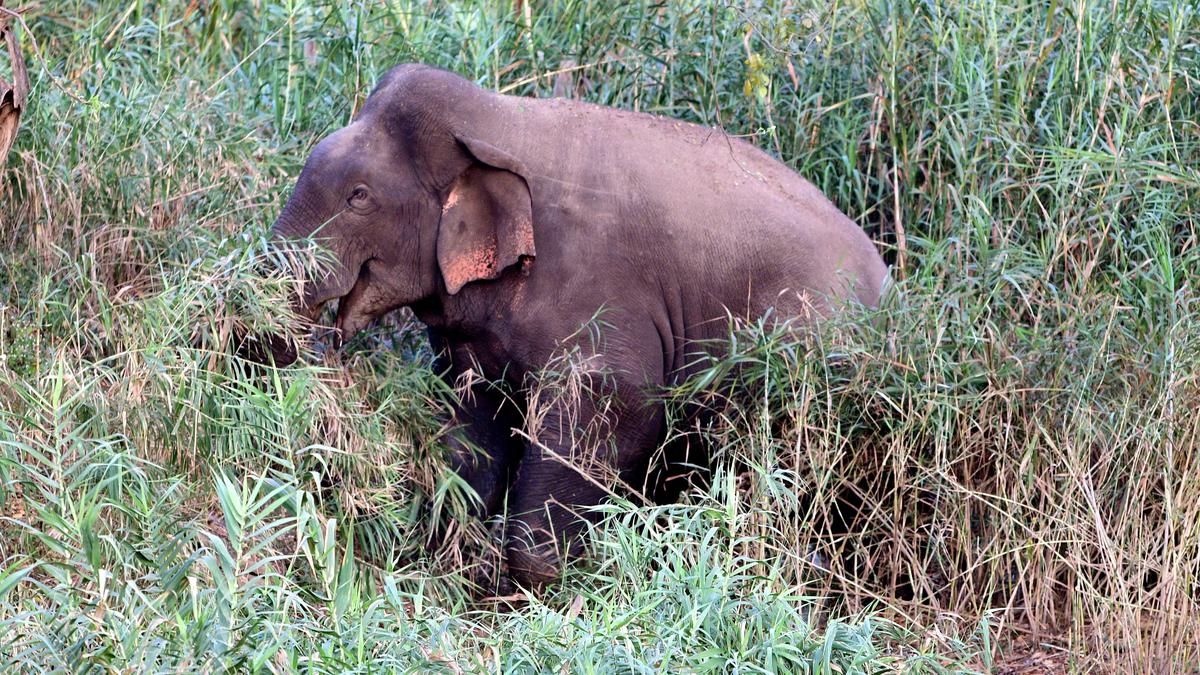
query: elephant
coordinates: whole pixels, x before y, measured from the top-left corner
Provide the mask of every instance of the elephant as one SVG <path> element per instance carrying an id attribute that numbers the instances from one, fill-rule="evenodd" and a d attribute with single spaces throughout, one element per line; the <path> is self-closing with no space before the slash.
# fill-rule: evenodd
<path id="1" fill-rule="evenodd" d="M 445 377 L 464 386 L 453 412 L 457 433 L 450 447 L 452 467 L 476 492 L 475 515 L 486 518 L 507 513 L 504 553 L 508 582 L 532 590 L 558 578 L 565 563 L 585 551 L 587 524 L 611 490 L 570 462 L 584 426 L 600 430 L 592 462 L 628 483 L 636 483 L 668 430 L 661 390 L 695 373 L 697 353 L 713 353 L 728 336 L 729 317 L 773 317 L 807 327 L 854 306 L 877 306 L 889 273 L 868 235 L 807 180 L 753 145 L 716 129 L 673 119 L 570 100 L 517 97 L 493 93 L 452 72 L 420 64 L 404 64 L 386 72 L 350 123 L 321 140 L 309 156 L 270 234 L 278 241 L 319 237 L 334 261 L 325 276 L 306 280 L 297 296 L 298 312 L 315 320 L 324 304 L 338 300 L 335 327 L 345 339 L 388 312 L 407 306 L 426 327 Z M 597 376 L 578 401 L 541 400 L 537 437 L 521 433 L 530 402 L 520 397 L 567 342 L 578 345 L 576 368 Z M 580 328 L 601 315 L 602 340 L 580 339 Z M 276 349 L 276 365 L 286 365 L 296 354 Z"/>

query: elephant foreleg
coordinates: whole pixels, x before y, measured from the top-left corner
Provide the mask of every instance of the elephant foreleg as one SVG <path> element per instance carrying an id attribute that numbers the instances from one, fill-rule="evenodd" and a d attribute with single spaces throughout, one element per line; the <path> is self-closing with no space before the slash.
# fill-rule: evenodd
<path id="1" fill-rule="evenodd" d="M 450 441 L 451 451 L 450 458 L 451 468 L 476 492 L 478 498 L 473 515 L 485 519 L 500 512 L 511 472 L 522 451 L 521 441 L 513 436 L 513 430 L 521 427 L 520 416 L 512 402 L 499 391 L 484 382 L 473 386 L 463 395 L 454 412 L 454 421 L 459 427 L 451 433 Z"/>
<path id="2" fill-rule="evenodd" d="M 644 455 L 652 449 L 661 431 L 662 413 L 660 407 L 648 405 L 643 397 L 637 395 L 633 404 L 628 397 L 617 414 L 606 416 L 594 399 L 554 403 L 539 416 L 538 428 L 530 429 L 526 451 L 509 492 L 506 550 L 510 578 L 526 587 L 537 587 L 558 577 L 563 561 L 582 552 L 584 530 L 597 516 L 592 508 L 612 494 L 626 494 L 628 485 L 641 482 L 629 473 L 644 465 Z"/>
<path id="3" fill-rule="evenodd" d="M 511 473 L 524 450 L 521 441 L 512 431 L 522 427 L 522 416 L 514 402 L 495 384 L 470 375 L 476 363 L 467 347 L 448 343 L 437 331 L 429 330 L 431 345 L 439 357 L 435 366 L 451 386 L 461 391 L 453 411 L 454 428 L 449 439 L 451 468 L 474 490 L 479 499 L 472 515 L 485 519 L 500 512 Z"/>

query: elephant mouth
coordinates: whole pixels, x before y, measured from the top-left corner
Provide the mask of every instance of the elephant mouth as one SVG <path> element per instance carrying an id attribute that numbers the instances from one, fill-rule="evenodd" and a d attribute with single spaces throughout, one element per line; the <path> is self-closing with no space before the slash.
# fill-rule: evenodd
<path id="1" fill-rule="evenodd" d="M 361 264 L 354 283 L 346 294 L 339 298 L 334 327 L 341 342 L 350 338 L 372 320 L 368 299 L 370 294 L 371 276 L 370 265 L 374 258 L 369 258 Z"/>
<path id="2" fill-rule="evenodd" d="M 353 284 L 340 297 L 336 295 L 321 297 L 325 291 L 318 290 L 314 294 L 316 299 L 301 300 L 296 310 L 315 328 L 316 345 L 325 344 L 337 348 L 372 320 L 372 296 L 377 294 L 372 289 L 371 258 L 364 261 L 360 266 Z M 298 353 L 290 341 L 278 334 L 269 333 L 243 339 L 237 350 L 240 355 L 255 363 L 267 363 L 273 359 L 275 366 L 286 366 L 298 360 Z M 318 325 L 318 319 L 325 306 L 332 300 L 337 300 L 338 304 L 333 330 Z"/>

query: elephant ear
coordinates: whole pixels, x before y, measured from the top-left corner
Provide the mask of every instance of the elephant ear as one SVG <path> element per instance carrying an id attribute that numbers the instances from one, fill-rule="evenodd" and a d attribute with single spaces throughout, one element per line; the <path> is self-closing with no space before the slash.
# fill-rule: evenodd
<path id="1" fill-rule="evenodd" d="M 507 268 L 535 255 L 531 196 L 522 165 L 509 155 L 488 144 L 472 139 L 458 138 L 474 160 L 454 182 L 443 204 L 437 243 L 438 264 L 448 293 L 454 295 L 466 284 L 476 281 L 495 279 Z"/>

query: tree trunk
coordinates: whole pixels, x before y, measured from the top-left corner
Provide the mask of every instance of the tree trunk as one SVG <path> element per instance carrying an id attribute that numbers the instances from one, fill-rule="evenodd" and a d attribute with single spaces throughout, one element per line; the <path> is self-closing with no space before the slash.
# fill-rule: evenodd
<path id="1" fill-rule="evenodd" d="M 16 13 L 4 8 L 4 1 L 0 0 L 0 44 L 5 45 L 12 66 L 13 82 L 9 83 L 0 77 L 0 170 L 4 167 L 10 149 L 16 138 L 21 114 L 26 105 L 29 83 L 24 61 L 18 46 Z"/>

